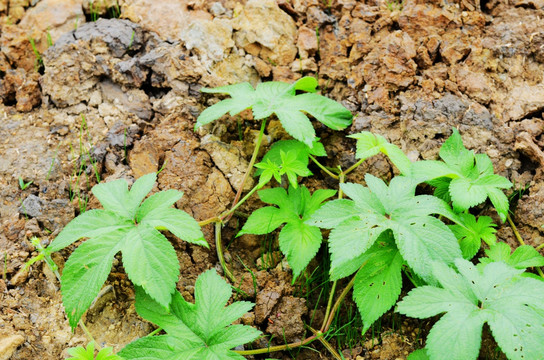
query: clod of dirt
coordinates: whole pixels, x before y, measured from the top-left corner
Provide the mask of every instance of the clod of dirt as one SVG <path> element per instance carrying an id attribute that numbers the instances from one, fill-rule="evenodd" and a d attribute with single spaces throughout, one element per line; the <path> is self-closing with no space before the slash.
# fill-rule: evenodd
<path id="1" fill-rule="evenodd" d="M 11 335 L 0 339 L 0 360 L 9 360 L 13 354 L 16 349 L 24 342 L 24 337 L 18 334 L 16 335 Z"/>
<path id="2" fill-rule="evenodd" d="M 243 179 L 249 163 L 244 158 L 240 149 L 232 145 L 221 142 L 218 138 L 212 135 L 207 135 L 201 139 L 201 144 L 211 157 L 216 167 L 223 172 L 224 176 L 227 178 L 234 189 L 238 190 L 242 184 Z M 249 191 L 254 186 L 254 180 L 250 177 L 248 177 L 244 186 L 244 191 Z"/>
<path id="3" fill-rule="evenodd" d="M 288 343 L 303 340 L 300 338 L 304 335 L 305 329 L 304 322 L 302 318 L 307 312 L 306 299 L 298 298 L 291 296 L 284 296 L 279 302 L 268 319 L 268 325 L 266 329 L 266 332 Z"/>
<path id="4" fill-rule="evenodd" d="M 296 35 L 297 34 L 294 20 L 286 13 L 280 9 L 275 0 L 250 0 L 246 2 L 241 13 L 233 22 L 233 28 L 237 30 L 234 34 L 234 39 L 238 47 L 242 48 L 247 52 L 262 59 L 280 65 L 288 65 L 294 60 L 297 53 L 297 49 L 295 45 Z M 263 28 L 262 24 L 267 24 L 266 28 Z"/>

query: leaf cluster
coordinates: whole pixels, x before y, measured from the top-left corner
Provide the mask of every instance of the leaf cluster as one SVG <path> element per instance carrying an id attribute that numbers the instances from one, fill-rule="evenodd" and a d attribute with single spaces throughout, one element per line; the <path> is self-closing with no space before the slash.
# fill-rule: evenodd
<path id="1" fill-rule="evenodd" d="M 433 262 L 434 273 L 438 280 L 440 286 L 423 286 L 412 290 L 398 305 L 397 311 L 408 316 L 419 318 L 426 318 L 446 313 L 432 328 L 427 339 L 426 349 L 430 359 L 444 359 L 459 360 L 478 359 L 483 324 L 488 323 L 495 340 L 509 359 L 539 359 L 544 353 L 544 304 L 544 282 L 530 278 L 521 276 L 523 270 L 516 269 L 503 262 L 491 262 L 478 267 L 463 259 L 456 259 L 455 263 L 458 273 L 443 263 Z"/>

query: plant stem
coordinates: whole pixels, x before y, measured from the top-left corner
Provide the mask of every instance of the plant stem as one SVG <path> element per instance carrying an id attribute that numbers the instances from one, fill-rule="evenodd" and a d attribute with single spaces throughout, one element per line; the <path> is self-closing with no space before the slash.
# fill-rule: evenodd
<path id="1" fill-rule="evenodd" d="M 161 327 L 159 327 L 147 335 L 146 336 L 146 337 L 150 337 L 155 335 L 164 329 Z"/>
<path id="2" fill-rule="evenodd" d="M 318 338 L 316 334 L 304 340 L 299 342 L 289 344 L 274 346 L 270 346 L 265 348 L 250 350 L 233 351 L 241 355 L 253 355 L 270 353 L 279 351 L 290 350 L 302 346 L 306 345 L 312 342 Z"/>
<path id="3" fill-rule="evenodd" d="M 235 284 L 236 280 L 230 271 L 227 267 L 223 254 L 221 240 L 221 231 L 222 225 L 220 222 L 216 222 L 215 225 L 215 234 L 216 246 L 217 254 L 225 275 L 231 280 L 231 282 Z"/>
<path id="4" fill-rule="evenodd" d="M 330 292 L 328 301 L 326 311 L 323 322 L 321 328 L 321 333 L 324 330 L 329 316 L 332 304 L 332 301 L 334 296 L 337 283 L 337 281 L 333 281 L 333 283 L 332 288 Z"/>
<path id="5" fill-rule="evenodd" d="M 507 214 L 507 220 L 513 231 L 516 238 L 521 245 L 525 245 L 525 243 L 518 231 L 516 226 L 510 216 L 510 214 Z M 544 278 L 544 273 L 540 267 L 536 267 L 536 270 L 541 277 Z M 539 250 L 544 244 L 536 248 L 536 250 Z"/>
<path id="6" fill-rule="evenodd" d="M 327 174 L 335 179 L 339 179 L 339 177 L 338 176 L 334 174 L 323 165 L 313 156 L 309 154 L 309 158 L 322 170 Z"/>
<path id="7" fill-rule="evenodd" d="M 512 220 L 509 213 L 508 215 L 507 213 L 507 220 L 513 231 L 516 238 L 520 244 L 521 245 L 525 245 L 525 243 L 522 238 L 518 231 L 516 226 Z"/>
<path id="8" fill-rule="evenodd" d="M 229 218 L 230 220 L 230 215 L 234 213 L 236 209 L 240 206 L 256 191 L 260 189 L 264 185 L 260 184 L 257 184 L 239 201 L 229 210 L 219 216 L 219 220 L 222 222 L 227 222 Z"/>
<path id="9" fill-rule="evenodd" d="M 249 164 L 241 184 L 234 199 L 232 207 L 228 217 L 225 219 L 225 223 L 229 221 L 232 213 L 236 207 L 243 191 L 244 186 L 256 160 L 262 140 L 266 126 L 266 119 L 263 119 L 260 130 L 254 150 Z"/>
<path id="10" fill-rule="evenodd" d="M 337 360 L 343 360 L 343 359 L 340 355 L 328 341 L 322 336 L 322 332 L 309 327 L 309 328 L 312 332 L 317 338 L 334 357 Z"/>
<path id="11" fill-rule="evenodd" d="M 362 158 L 364 159 L 361 159 L 356 163 L 343 172 L 343 174 L 344 176 L 348 174 L 354 170 L 363 163 L 366 159 L 367 158 Z"/>
<path id="12" fill-rule="evenodd" d="M 356 275 L 353 276 L 353 277 L 345 288 L 339 296 L 334 305 L 330 313 L 325 327 L 323 333 L 326 333 L 329 329 L 335 316 L 338 309 L 339 309 L 340 305 L 349 292 L 353 286 L 355 281 Z M 365 264 L 361 265 L 364 266 Z"/>

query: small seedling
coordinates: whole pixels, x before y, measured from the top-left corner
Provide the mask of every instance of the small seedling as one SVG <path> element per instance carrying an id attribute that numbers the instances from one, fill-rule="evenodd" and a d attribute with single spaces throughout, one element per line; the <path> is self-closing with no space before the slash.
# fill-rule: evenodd
<path id="1" fill-rule="evenodd" d="M 254 211 L 249 217 L 238 236 L 245 234 L 254 234 L 263 235 L 271 232 L 286 222 L 279 235 L 279 243 L 281 251 L 286 255 L 289 264 L 293 270 L 294 280 L 303 271 L 320 248 L 322 241 L 322 234 L 318 227 L 304 224 L 316 210 L 320 208 L 323 201 L 333 196 L 337 192 L 333 190 L 316 190 L 312 196 L 306 187 L 302 186 L 296 188 L 291 186 L 288 191 L 282 188 L 275 188 L 262 190 L 258 193 L 261 200 L 266 203 L 277 205 L 278 207 L 267 206 Z"/>
<path id="2" fill-rule="evenodd" d="M 119 354 L 125 359 L 143 359 L 142 354 L 147 359 L 169 359 L 197 360 L 208 359 L 222 360 L 245 359 L 230 349 L 252 341 L 261 335 L 261 332 L 249 326 L 241 325 L 231 325 L 231 323 L 253 308 L 253 304 L 245 301 L 237 302 L 225 307 L 232 294 L 231 288 L 213 269 L 205 272 L 198 277 L 195 286 L 195 304 L 185 301 L 179 292 L 174 293 L 168 311 L 150 297 L 140 288 L 136 287 L 136 309 L 139 315 L 164 329 L 167 334 L 158 336 L 148 336 L 135 341 L 126 346 Z"/>
<path id="3" fill-rule="evenodd" d="M 516 269 L 502 262 L 492 262 L 479 268 L 465 259 L 456 259 L 455 263 L 458 273 L 443 263 L 433 263 L 433 272 L 442 287 L 432 286 L 425 286 L 414 289 L 398 304 L 397 311 L 408 316 L 419 318 L 426 318 L 446 313 L 432 328 L 427 339 L 426 349 L 430 359 L 470 360 L 478 358 L 483 324 L 488 323 L 495 340 L 510 360 L 540 359 L 544 353 L 544 302 L 544 283 L 529 277 L 522 277 L 523 270 Z"/>
<path id="4" fill-rule="evenodd" d="M 25 182 L 22 177 L 19 177 L 18 180 L 20 188 L 23 191 L 30 186 L 33 182 L 34 181 Z"/>
<path id="5" fill-rule="evenodd" d="M 89 238 L 75 250 L 67 261 L 62 275 L 61 288 L 65 308 L 71 326 L 75 327 L 80 319 L 100 290 L 110 271 L 114 256 L 120 251 L 123 255 L 123 264 L 128 276 L 134 284 L 140 286 L 161 305 L 166 307 L 169 303 L 177 281 L 179 272 L 179 263 L 174 248 L 158 230 L 168 230 L 176 236 L 188 242 L 208 247 L 198 223 L 186 213 L 170 206 L 182 197 L 183 193 L 175 190 L 169 190 L 157 193 L 142 201 L 154 186 L 157 177 L 154 172 L 138 179 L 129 191 L 126 181 L 122 179 L 93 186 L 92 192 L 105 209 L 87 211 L 70 222 L 54 240 L 48 248 L 49 252 L 59 251 L 82 238 Z"/>
<path id="6" fill-rule="evenodd" d="M 114 354 L 113 353 L 113 348 L 111 347 L 104 348 L 98 352 L 95 358 L 95 343 L 92 341 L 88 344 L 86 349 L 81 346 L 73 348 L 67 349 L 68 354 L 72 357 L 70 357 L 65 360 L 123 360 L 122 358 Z"/>

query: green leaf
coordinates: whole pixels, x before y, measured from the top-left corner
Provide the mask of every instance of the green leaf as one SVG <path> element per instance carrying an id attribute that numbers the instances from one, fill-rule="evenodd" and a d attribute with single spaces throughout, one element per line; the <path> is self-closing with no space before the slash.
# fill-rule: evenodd
<path id="1" fill-rule="evenodd" d="M 130 230 L 126 229 L 121 229 L 113 232 L 107 233 L 93 238 L 93 241 L 88 241 L 80 245 L 72 254 L 66 263 L 62 273 L 61 284 L 61 290 L 63 298 L 63 302 L 71 327 L 75 328 L 79 320 L 84 313 L 98 294 L 102 286 L 106 280 L 110 271 L 115 254 L 120 251 L 120 239 L 124 238 Z"/>
<path id="2" fill-rule="evenodd" d="M 128 360 L 135 359 L 146 359 L 191 360 L 210 359 L 223 360 L 238 359 L 243 360 L 244 358 L 230 350 L 235 347 L 255 340 L 262 332 L 248 326 L 230 324 L 252 308 L 253 304 L 246 302 L 237 302 L 225 307 L 232 294 L 231 287 L 213 270 L 209 270 L 199 276 L 195 285 L 195 304 L 187 303 L 180 294 L 176 292 L 170 305 L 170 312 L 165 314 L 166 320 L 161 319 L 161 314 L 149 311 L 153 306 L 151 297 L 140 301 L 146 301 L 145 310 L 140 315 L 149 320 L 167 324 L 168 328 L 164 328 L 167 334 L 159 337 L 147 337 L 136 341 L 126 346 L 119 354 Z M 174 316 L 179 325 L 174 325 Z M 177 328 L 184 329 L 180 332 Z"/>
<path id="3" fill-rule="evenodd" d="M 453 133 L 443 144 L 440 151 L 440 156 L 444 162 L 434 161 L 420 161 L 413 164 L 411 174 L 416 181 L 425 181 L 437 187 L 436 195 L 446 200 L 451 199 L 455 211 L 462 212 L 483 202 L 489 198 L 503 222 L 507 219 L 508 207 L 508 201 L 501 189 L 507 189 L 512 186 L 511 182 L 501 176 L 493 174 L 493 164 L 486 154 L 475 154 L 464 147 L 459 132 L 454 128 Z M 433 179 L 450 178 L 447 194 L 445 190 L 445 179 L 441 179 L 440 183 L 433 183 Z"/>
<path id="4" fill-rule="evenodd" d="M 320 229 L 316 227 L 304 224 L 301 220 L 297 221 L 289 221 L 280 232 L 279 237 L 279 243 L 282 253 L 286 255 L 289 264 L 293 270 L 294 280 L 304 270 L 311 260 L 317 253 L 322 243 L 322 237 Z"/>
<path id="5" fill-rule="evenodd" d="M 267 234 L 275 230 L 281 225 L 286 222 L 286 217 L 279 208 L 273 207 L 263 207 L 254 211 L 250 216 L 236 237 L 246 234 L 253 234 L 260 235 Z"/>
<path id="6" fill-rule="evenodd" d="M 195 130 L 199 127 L 221 117 L 228 112 L 230 115 L 234 115 L 248 108 L 252 109 L 255 120 L 266 118 L 275 113 L 286 131 L 296 139 L 301 141 L 311 148 L 315 140 L 315 131 L 306 113 L 310 115 L 327 126 L 335 130 L 342 130 L 351 124 L 352 118 L 351 112 L 335 101 L 314 93 L 316 84 L 315 78 L 305 77 L 291 85 L 280 82 L 272 82 L 260 83 L 255 90 L 248 83 L 226 86 L 214 89 L 203 89 L 202 91 L 210 93 L 221 93 L 230 95 L 231 99 L 226 99 L 203 111 L 195 123 Z M 297 95 L 296 90 L 309 92 L 308 93 Z"/>
<path id="7" fill-rule="evenodd" d="M 183 211 L 174 208 L 166 207 L 159 207 L 149 212 L 143 217 L 141 218 L 140 225 L 147 225 L 162 230 L 168 230 L 177 237 L 187 242 L 203 246 L 209 248 L 208 244 L 204 238 L 201 228 L 195 219 Z"/>
<path id="8" fill-rule="evenodd" d="M 459 217 L 462 221 L 463 226 L 459 225 L 450 225 L 449 227 L 452 231 L 458 240 L 463 254 L 463 258 L 470 259 L 476 255 L 481 246 L 481 241 L 483 240 L 490 246 L 496 242 L 495 229 L 496 226 L 491 218 L 487 216 L 481 216 L 477 219 L 471 214 L 459 214 Z"/>
<path id="9" fill-rule="evenodd" d="M 66 359 L 69 360 L 123 360 L 118 356 L 113 353 L 113 347 L 107 347 L 100 350 L 95 359 L 94 353 L 95 349 L 95 345 L 94 341 L 90 341 L 87 345 L 86 349 L 80 346 L 73 348 L 67 349 L 67 353 L 72 356 Z"/>
<path id="10" fill-rule="evenodd" d="M 252 213 L 237 236 L 244 234 L 255 234 L 262 235 L 272 232 L 282 224 L 286 223 L 279 236 L 280 248 L 282 252 L 287 258 L 289 264 L 293 270 L 294 279 L 300 274 L 319 250 L 322 241 L 322 237 L 320 229 L 306 222 L 314 212 L 319 211 L 323 201 L 334 195 L 337 191 L 329 190 L 317 190 L 312 196 L 305 186 L 296 187 L 290 186 L 287 193 L 283 188 L 264 189 L 258 193 L 261 200 L 278 206 L 278 208 L 272 207 L 266 207 L 259 209 Z"/>
<path id="11" fill-rule="evenodd" d="M 333 200 L 314 213 L 307 223 L 333 229 L 329 236 L 329 246 L 331 253 L 331 273 L 335 272 L 357 259 L 372 246 L 380 234 L 388 229 L 392 230 L 398 249 L 411 268 L 427 282 L 433 281 L 431 263 L 435 260 L 451 264 L 455 258 L 462 256 L 456 238 L 445 224 L 430 215 L 440 214 L 455 220 L 456 216 L 442 200 L 428 196 L 415 194 L 415 183 L 412 177 L 395 177 L 388 186 L 381 180 L 368 174 L 365 178 L 368 188 L 352 183 L 340 184 L 344 193 L 352 199 L 352 206 L 349 200 Z"/>
<path id="12" fill-rule="evenodd" d="M 119 216 L 112 212 L 104 210 L 88 210 L 74 219 L 68 224 L 64 228 L 48 247 L 49 252 L 56 252 L 70 245 L 81 238 L 91 238 L 96 237 L 119 230 L 132 227 L 132 222 L 128 219 Z"/>
<path id="13" fill-rule="evenodd" d="M 527 245 L 519 246 L 511 255 L 511 250 L 508 244 L 500 242 L 485 250 L 487 257 L 489 258 L 481 258 L 480 262 L 487 264 L 488 263 L 501 261 L 517 269 L 525 269 L 529 267 L 533 267 L 544 266 L 544 258 L 534 247 Z"/>
<path id="14" fill-rule="evenodd" d="M 391 234 L 380 238 L 365 254 L 363 261 L 364 265 L 357 273 L 354 284 L 353 297 L 356 302 L 363 321 L 364 326 L 362 331 L 363 335 L 376 320 L 392 307 L 396 302 L 400 294 L 402 285 L 402 279 L 401 272 L 403 263 L 403 259 L 395 245 Z"/>
<path id="15" fill-rule="evenodd" d="M 356 149 L 357 147 L 356 158 L 362 159 L 366 159 L 375 155 L 381 152 L 388 156 L 391 161 L 403 174 L 407 175 L 411 173 L 411 162 L 405 154 L 396 146 L 388 142 L 383 136 L 364 131 L 360 133 L 347 136 L 349 137 L 357 139 Z"/>
<path id="16" fill-rule="evenodd" d="M 151 226 L 147 224 L 141 224 L 128 233 L 122 245 L 123 263 L 128 276 L 133 283 L 140 286 L 154 299 L 160 304 L 166 308 L 169 304 L 177 282 L 180 267 L 175 250 L 168 240 L 161 233 Z"/>
<path id="17" fill-rule="evenodd" d="M 410 354 L 407 358 L 407 360 L 430 360 L 429 355 L 428 357 L 426 349 L 418 349 L 411 353 Z"/>
<path id="18" fill-rule="evenodd" d="M 509 359 L 538 359 L 544 352 L 544 302 L 544 285 L 541 281 L 523 276 L 522 271 L 514 269 L 503 262 L 494 262 L 478 267 L 463 259 L 458 259 L 454 262 L 460 274 L 453 278 L 447 273 L 453 271 L 440 264 L 434 264 L 434 271 L 440 274 L 439 281 L 443 288 L 428 286 L 413 289 L 398 305 L 398 311 L 409 316 L 422 318 L 434 316 L 443 312 L 447 312 L 431 329 L 426 345 L 427 353 L 431 359 L 443 358 L 445 353 L 449 359 L 469 360 L 477 358 L 480 346 L 482 325 L 487 321 L 498 344 Z"/>
<path id="19" fill-rule="evenodd" d="M 170 207 L 183 196 L 181 192 L 173 190 L 156 193 L 140 204 L 155 184 L 156 174 L 152 173 L 138 179 L 129 191 L 126 181 L 122 180 L 96 185 L 92 190 L 95 195 L 102 203 L 105 209 L 87 211 L 70 222 L 44 252 L 46 254 L 60 250 L 82 238 L 89 238 L 77 248 L 67 262 L 61 278 L 63 301 L 71 327 L 75 326 L 101 288 L 110 270 L 114 255 L 121 250 L 123 254 L 123 262 L 128 276 L 136 285 L 140 285 L 156 300 L 165 307 L 169 304 L 171 296 L 175 289 L 179 268 L 179 264 L 176 253 L 170 243 L 157 229 L 169 231 L 186 241 L 208 247 L 198 223 L 186 213 Z"/>

